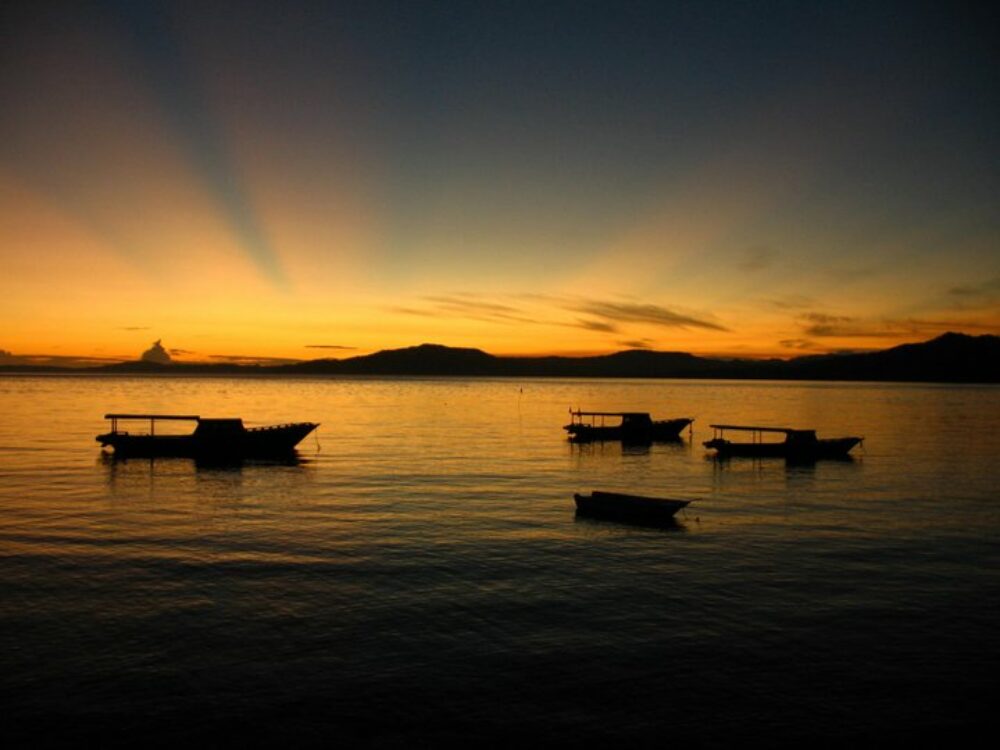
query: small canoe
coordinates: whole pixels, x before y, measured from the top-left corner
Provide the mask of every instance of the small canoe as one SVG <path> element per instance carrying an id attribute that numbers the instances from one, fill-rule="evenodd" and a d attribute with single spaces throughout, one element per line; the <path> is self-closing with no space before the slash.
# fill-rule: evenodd
<path id="1" fill-rule="evenodd" d="M 688 505 L 692 501 L 675 499 L 652 497 L 610 492 L 593 491 L 590 495 L 574 494 L 578 513 L 587 515 L 626 520 L 636 520 L 650 522 L 660 522 L 671 521 L 677 512 Z"/>

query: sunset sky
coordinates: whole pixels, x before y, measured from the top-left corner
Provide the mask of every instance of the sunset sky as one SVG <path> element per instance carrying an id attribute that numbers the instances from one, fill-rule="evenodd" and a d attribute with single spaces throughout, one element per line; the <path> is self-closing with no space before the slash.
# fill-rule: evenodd
<path id="1" fill-rule="evenodd" d="M 34 357 L 135 358 L 158 338 L 177 360 L 342 357 L 426 342 L 478 347 L 495 354 L 596 353 L 639 347 L 714 355 L 772 356 L 885 347 L 953 331 L 1000 334 L 1000 90 L 996 16 L 977 3 L 769 2 L 366 2 L 7 3 L 0 20 L 0 363 Z"/>

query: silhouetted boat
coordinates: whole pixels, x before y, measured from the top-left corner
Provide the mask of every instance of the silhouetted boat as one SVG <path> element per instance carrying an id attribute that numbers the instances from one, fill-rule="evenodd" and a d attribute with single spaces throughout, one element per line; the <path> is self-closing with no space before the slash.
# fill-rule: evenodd
<path id="1" fill-rule="evenodd" d="M 863 441 L 861 437 L 847 437 L 827 439 L 818 439 L 814 430 L 805 430 L 788 428 L 722 425 L 714 424 L 710 425 L 715 431 L 714 438 L 703 443 L 706 448 L 715 449 L 719 457 L 728 457 L 732 456 L 761 458 L 770 457 L 779 457 L 796 460 L 811 460 L 823 458 L 846 458 L 851 449 Z M 727 429 L 752 432 L 751 442 L 733 442 L 722 437 Z M 785 435 L 785 440 L 767 442 L 763 440 L 763 433 L 781 433 Z"/>
<path id="2" fill-rule="evenodd" d="M 111 446 L 117 455 L 150 457 L 171 456 L 202 458 L 257 458 L 278 457 L 291 454 L 298 443 L 317 427 L 317 423 L 306 422 L 246 428 L 240 418 L 210 419 L 190 415 L 106 414 L 105 419 L 111 420 L 111 431 L 95 437 L 102 447 Z M 156 421 L 197 421 L 197 426 L 191 434 L 155 434 Z M 149 433 L 133 434 L 119 429 L 119 420 L 149 420 Z"/>
<path id="3" fill-rule="evenodd" d="M 636 520 L 648 522 L 662 522 L 671 521 L 677 512 L 688 505 L 692 501 L 643 496 L 612 492 L 592 491 L 591 495 L 573 494 L 578 512 L 582 514 L 622 520 Z"/>
<path id="4" fill-rule="evenodd" d="M 610 441 L 621 441 L 625 443 L 643 443 L 678 440 L 681 431 L 693 422 L 693 419 L 683 418 L 653 421 L 648 413 L 636 412 L 588 412 L 571 410 L 571 423 L 564 426 L 572 442 Z M 605 424 L 608 418 L 618 418 L 620 422 L 613 424 Z"/>

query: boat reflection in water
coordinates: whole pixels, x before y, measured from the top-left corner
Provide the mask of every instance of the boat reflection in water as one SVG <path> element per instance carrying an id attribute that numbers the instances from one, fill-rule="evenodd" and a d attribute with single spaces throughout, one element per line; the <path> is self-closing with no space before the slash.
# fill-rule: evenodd
<path id="1" fill-rule="evenodd" d="M 287 467 L 302 467 L 309 466 L 311 461 L 294 450 L 289 453 L 271 457 L 256 457 L 246 458 L 221 455 L 217 456 L 141 456 L 102 451 L 98 457 L 98 462 L 108 468 L 111 472 L 132 471 L 134 466 L 136 471 L 158 470 L 184 471 L 181 467 L 187 466 L 199 470 L 239 471 L 245 468 L 274 466 Z"/>

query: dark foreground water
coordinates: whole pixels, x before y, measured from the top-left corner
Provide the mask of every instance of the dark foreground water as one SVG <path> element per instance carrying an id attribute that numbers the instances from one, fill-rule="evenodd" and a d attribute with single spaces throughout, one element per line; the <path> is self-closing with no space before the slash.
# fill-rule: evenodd
<path id="1" fill-rule="evenodd" d="M 654 381 L 248 379 L 0 376 L 0 739 L 148 745 L 335 742 L 391 747 L 450 742 L 637 745 L 825 742 L 836 745 L 893 738 L 951 740 L 989 722 L 1000 657 L 1000 482 L 1000 389 L 993 387 Z M 299 464 L 204 468 L 184 459 L 108 461 L 93 440 L 107 411 L 149 411 L 244 417 L 248 422 L 321 421 L 319 436 L 302 443 Z M 783 461 L 711 461 L 700 446 L 714 420 L 816 427 L 824 435 L 862 434 L 867 440 L 853 461 L 788 467 Z M 695 416 L 694 440 L 643 449 L 568 445 L 560 428 L 570 407 L 649 410 L 657 417 Z M 571 494 L 595 488 L 695 498 L 674 529 L 652 529 L 576 518 Z"/>

